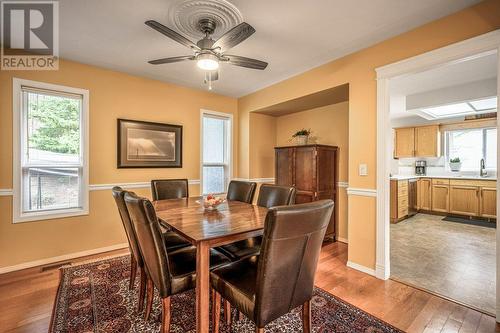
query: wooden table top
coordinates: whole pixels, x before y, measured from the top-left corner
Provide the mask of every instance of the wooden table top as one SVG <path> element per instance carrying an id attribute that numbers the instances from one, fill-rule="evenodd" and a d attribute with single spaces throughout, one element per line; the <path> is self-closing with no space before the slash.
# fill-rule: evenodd
<path id="1" fill-rule="evenodd" d="M 216 239 L 229 238 L 233 236 L 255 232 L 257 234 L 261 233 L 264 227 L 265 219 L 268 210 L 267 208 L 236 201 L 228 201 L 218 206 L 216 211 L 205 211 L 201 205 L 195 201 L 202 200 L 202 197 L 191 197 L 181 199 L 161 200 L 153 202 L 158 217 L 163 220 L 175 230 L 189 240 L 194 243 L 207 240 Z"/>

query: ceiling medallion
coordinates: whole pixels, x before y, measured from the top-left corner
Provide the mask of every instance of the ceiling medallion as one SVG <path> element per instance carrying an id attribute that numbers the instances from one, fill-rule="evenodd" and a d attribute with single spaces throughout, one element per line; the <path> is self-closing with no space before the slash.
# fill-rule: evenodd
<path id="1" fill-rule="evenodd" d="M 243 21 L 243 17 L 240 11 L 232 4 L 225 0 L 177 0 L 170 3 L 168 10 L 168 14 L 167 21 L 185 36 L 197 40 L 205 36 L 199 29 L 199 20 L 208 18 L 216 22 L 216 28 L 213 34 L 213 39 L 218 39 L 222 34 Z"/>

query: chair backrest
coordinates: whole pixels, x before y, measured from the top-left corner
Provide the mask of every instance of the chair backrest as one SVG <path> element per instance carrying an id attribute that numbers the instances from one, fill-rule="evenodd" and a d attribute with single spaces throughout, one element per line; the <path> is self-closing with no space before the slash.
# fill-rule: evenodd
<path id="1" fill-rule="evenodd" d="M 229 184 L 227 194 L 227 200 L 238 201 L 248 203 L 252 203 L 255 192 L 256 187 L 256 183 L 252 182 L 238 181 L 232 180 Z"/>
<path id="2" fill-rule="evenodd" d="M 115 200 L 128 241 L 130 249 L 139 267 L 143 267 L 143 259 L 139 247 L 135 230 L 130 218 L 125 202 L 124 197 L 127 192 L 120 187 L 116 186 L 112 188 L 112 193 Z"/>
<path id="3" fill-rule="evenodd" d="M 151 186 L 152 196 L 153 200 L 158 200 L 173 199 L 189 197 L 188 188 L 188 179 L 162 179 L 160 180 L 151 180 Z"/>
<path id="4" fill-rule="evenodd" d="M 323 200 L 310 203 L 288 206 L 272 207 L 267 214 L 265 224 L 262 244 L 257 271 L 255 310 L 254 317 L 258 327 L 262 327 L 271 321 L 287 313 L 297 306 L 301 305 L 312 298 L 314 283 L 314 278 L 322 243 L 332 214 L 334 204 L 332 200 Z"/>
<path id="5" fill-rule="evenodd" d="M 277 206 L 290 205 L 295 203 L 295 199 L 296 191 L 294 187 L 269 184 L 261 184 L 257 201 L 257 205 L 264 207 L 269 208 Z"/>
<path id="6" fill-rule="evenodd" d="M 167 253 L 160 228 L 156 214 L 153 205 L 148 199 L 139 197 L 134 192 L 127 192 L 124 197 L 127 208 L 129 212 L 130 218 L 135 228 L 139 246 L 147 269 L 150 277 L 163 298 L 170 295 L 170 271 L 168 261 Z"/>

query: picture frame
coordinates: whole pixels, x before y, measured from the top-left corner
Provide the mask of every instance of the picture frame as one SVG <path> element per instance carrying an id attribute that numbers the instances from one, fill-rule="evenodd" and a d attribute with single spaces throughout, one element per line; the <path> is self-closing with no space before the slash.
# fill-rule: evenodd
<path id="1" fill-rule="evenodd" d="M 163 123 L 150 122 L 118 118 L 117 121 L 117 168 L 182 168 L 182 148 L 183 126 Z"/>

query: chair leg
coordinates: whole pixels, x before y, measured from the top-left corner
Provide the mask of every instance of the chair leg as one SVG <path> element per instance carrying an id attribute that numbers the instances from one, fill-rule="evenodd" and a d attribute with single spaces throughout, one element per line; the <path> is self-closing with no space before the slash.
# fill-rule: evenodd
<path id="1" fill-rule="evenodd" d="M 231 314 L 231 305 L 228 301 L 224 299 L 224 313 L 226 324 L 228 327 L 229 329 L 231 326 L 231 319 L 232 321 Z"/>
<path id="2" fill-rule="evenodd" d="M 213 333 L 219 333 L 220 321 L 221 298 L 221 296 L 218 292 L 214 291 L 214 296 L 213 300 L 212 313 Z"/>
<path id="3" fill-rule="evenodd" d="M 171 308 L 170 303 L 171 305 L 171 300 L 170 295 L 169 297 L 163 298 L 162 301 L 162 324 L 161 333 L 168 333 L 170 332 L 171 312 Z"/>
<path id="4" fill-rule="evenodd" d="M 308 301 L 306 301 L 303 305 L 302 313 L 303 327 L 303 332 L 306 333 L 311 333 L 311 305 L 310 300 Z"/>
<path id="5" fill-rule="evenodd" d="M 145 315 L 145 320 L 148 321 L 150 317 L 151 312 L 153 303 L 154 292 L 154 288 L 152 280 L 149 278 L 148 277 L 147 284 L 147 291 Z"/>
<path id="6" fill-rule="evenodd" d="M 130 275 L 130 279 L 129 290 L 132 290 L 134 287 L 136 277 L 137 273 L 137 262 L 134 256 L 135 255 L 131 255 L 131 264 Z"/>
<path id="7" fill-rule="evenodd" d="M 138 304 L 138 311 L 141 312 L 142 312 L 144 307 L 144 303 L 146 288 L 147 276 L 144 266 L 141 270 L 140 275 L 140 286 Z"/>

